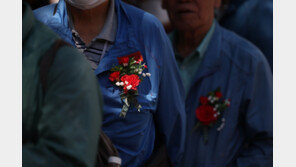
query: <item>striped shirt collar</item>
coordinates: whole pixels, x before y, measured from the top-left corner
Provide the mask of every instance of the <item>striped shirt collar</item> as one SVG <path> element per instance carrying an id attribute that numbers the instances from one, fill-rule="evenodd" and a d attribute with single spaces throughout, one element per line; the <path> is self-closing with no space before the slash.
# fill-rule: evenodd
<path id="1" fill-rule="evenodd" d="M 117 18 L 115 10 L 115 4 L 114 0 L 110 0 L 110 5 L 108 11 L 108 12 L 105 23 L 102 30 L 98 36 L 97 36 L 92 40 L 104 40 L 109 42 L 114 43 L 116 37 L 117 23 Z M 68 14 L 69 26 L 72 31 L 72 33 L 79 37 L 79 36 L 78 32 L 75 30 L 70 14 L 70 12 L 68 12 Z"/>

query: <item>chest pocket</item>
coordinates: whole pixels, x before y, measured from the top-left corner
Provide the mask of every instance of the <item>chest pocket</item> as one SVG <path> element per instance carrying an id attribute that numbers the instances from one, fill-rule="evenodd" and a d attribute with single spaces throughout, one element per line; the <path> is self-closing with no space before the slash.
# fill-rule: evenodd
<path id="1" fill-rule="evenodd" d="M 120 57 L 128 55 L 136 52 L 136 50 L 132 50 L 126 51 L 125 49 L 122 53 L 118 51 L 120 50 L 112 48 L 110 53 L 107 53 L 107 54 L 101 61 L 98 67 L 95 72 L 97 75 L 101 88 L 104 97 L 105 105 L 108 109 L 109 110 L 104 112 L 111 112 L 109 113 L 114 114 L 117 116 L 120 114 L 123 103 L 120 97 L 121 92 L 122 94 L 122 89 L 112 84 L 110 80 L 109 79 L 110 74 L 111 74 L 110 70 L 113 66 L 117 66 L 118 62 L 117 57 Z M 142 81 L 140 83 L 138 87 L 138 91 L 139 95 L 136 97 L 138 101 L 138 102 L 142 107 L 141 112 L 153 112 L 155 109 L 156 103 L 156 99 L 157 95 L 151 91 L 151 79 L 148 77 L 144 77 Z M 130 106 L 128 112 L 138 112 L 136 108 L 132 106 Z M 144 71 L 146 74 L 148 71 L 146 68 Z M 145 63 L 145 57 L 143 54 L 144 60 Z"/>
<path id="2" fill-rule="evenodd" d="M 104 114 L 103 129 L 105 133 L 109 136 L 112 141 L 116 146 L 121 153 L 127 150 L 130 156 L 136 156 L 138 152 L 142 146 L 146 138 L 146 136 L 150 131 L 151 127 L 153 127 L 153 112 L 155 112 L 156 106 L 156 96 L 151 95 L 151 82 L 149 78 L 145 77 L 138 87 L 139 95 L 135 98 L 137 98 L 138 102 L 142 107 L 139 113 L 134 106 L 130 106 L 125 118 L 119 116 L 123 106 L 123 103 L 120 97 L 122 90 L 116 86 L 111 83 L 109 79 L 110 71 L 106 71 L 98 76 L 98 80 L 100 84 L 104 99 Z"/>

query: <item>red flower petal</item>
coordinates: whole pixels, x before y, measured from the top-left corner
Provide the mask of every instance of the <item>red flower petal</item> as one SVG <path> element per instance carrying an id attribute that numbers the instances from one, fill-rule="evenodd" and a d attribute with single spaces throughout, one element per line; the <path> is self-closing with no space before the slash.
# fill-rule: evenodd
<path id="1" fill-rule="evenodd" d="M 195 112 L 196 116 L 197 119 L 205 125 L 209 125 L 217 120 L 217 117 L 214 116 L 216 113 L 213 108 L 212 106 L 208 105 L 203 105 L 199 107 L 198 107 Z"/>
<path id="2" fill-rule="evenodd" d="M 215 96 L 219 98 L 223 97 L 222 96 L 222 93 L 219 91 L 215 93 Z"/>
<path id="3" fill-rule="evenodd" d="M 208 98 L 204 96 L 200 97 L 200 102 L 203 106 L 204 105 L 208 103 Z"/>
<path id="4" fill-rule="evenodd" d="M 117 58 L 120 65 L 124 64 L 128 64 L 129 60 L 129 57 L 127 56 L 122 56 L 124 57 L 119 57 Z"/>
<path id="5" fill-rule="evenodd" d="M 143 57 L 140 51 L 133 53 L 127 56 L 130 58 L 134 58 L 134 59 L 136 62 L 137 63 L 143 62 Z"/>
<path id="6" fill-rule="evenodd" d="M 121 73 L 117 71 L 112 73 L 111 73 L 109 77 L 109 80 L 113 82 L 115 81 L 119 81 L 120 74 Z"/>
<path id="7" fill-rule="evenodd" d="M 121 77 L 121 81 L 124 83 L 124 91 L 126 92 L 128 91 L 127 87 L 131 85 L 131 87 L 132 85 L 131 90 L 135 90 L 136 92 L 137 88 L 138 84 L 139 86 L 140 80 L 140 79 L 138 75 L 133 74 L 131 75 L 125 75 Z"/>

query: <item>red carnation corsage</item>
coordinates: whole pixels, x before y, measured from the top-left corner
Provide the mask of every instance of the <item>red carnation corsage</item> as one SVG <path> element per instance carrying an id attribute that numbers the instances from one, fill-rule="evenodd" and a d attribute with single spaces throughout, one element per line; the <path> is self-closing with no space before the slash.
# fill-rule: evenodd
<path id="1" fill-rule="evenodd" d="M 198 120 L 198 122 L 194 128 L 193 130 L 196 130 L 200 128 L 203 128 L 204 134 L 204 142 L 207 143 L 208 139 L 208 128 L 212 127 L 215 124 L 219 122 L 220 126 L 216 129 L 219 131 L 224 127 L 225 123 L 225 118 L 221 118 L 222 113 L 230 106 L 230 99 L 223 99 L 222 92 L 221 94 L 220 88 L 219 88 L 214 91 L 208 93 L 208 96 L 204 96 L 200 97 L 199 102 L 200 100 L 200 105 L 195 111 L 195 115 Z"/>
<path id="2" fill-rule="evenodd" d="M 138 87 L 143 79 L 146 77 L 150 77 L 152 75 L 149 73 L 144 73 L 144 70 L 147 69 L 147 65 L 142 61 L 144 61 L 143 57 L 139 51 L 132 54 L 125 56 L 116 58 L 118 59 L 118 64 L 120 65 L 115 66 L 110 70 L 111 72 L 109 79 L 112 83 L 114 86 L 118 87 L 123 91 L 120 95 L 121 99 L 123 102 L 123 106 L 120 115 L 120 117 L 125 117 L 130 106 L 135 106 L 140 113 L 141 106 L 138 102 L 136 97 L 138 96 Z"/>

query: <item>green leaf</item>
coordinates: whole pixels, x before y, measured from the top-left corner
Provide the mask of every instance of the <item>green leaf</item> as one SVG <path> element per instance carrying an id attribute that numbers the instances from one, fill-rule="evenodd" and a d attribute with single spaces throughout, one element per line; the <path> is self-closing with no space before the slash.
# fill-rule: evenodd
<path id="1" fill-rule="evenodd" d="M 197 129 L 200 128 L 201 124 L 202 126 L 201 122 L 197 122 L 197 123 L 191 131 L 191 134 L 195 131 L 199 130 Z"/>
<path id="2" fill-rule="evenodd" d="M 138 91 L 135 91 L 134 94 L 134 96 L 138 96 L 139 95 Z"/>
<path id="3" fill-rule="evenodd" d="M 124 99 L 128 99 L 127 98 L 128 95 L 125 93 L 121 93 L 120 96 L 123 102 Z"/>
<path id="4" fill-rule="evenodd" d="M 204 144 L 207 144 L 208 140 L 208 127 L 206 126 L 202 129 L 204 129 L 204 139 L 203 137 L 204 141 Z"/>
<path id="5" fill-rule="evenodd" d="M 214 91 L 216 92 L 220 92 L 221 90 L 221 88 L 219 87 Z"/>
<path id="6" fill-rule="evenodd" d="M 209 96 L 215 96 L 215 93 L 213 92 L 209 92 Z"/>
<path id="7" fill-rule="evenodd" d="M 139 104 L 138 103 L 136 107 L 138 110 L 139 113 L 141 111 L 139 110 L 143 107 Z"/>
<path id="8" fill-rule="evenodd" d="M 126 113 L 128 111 L 129 107 L 130 106 L 124 105 L 123 106 L 122 111 Z"/>
<path id="9" fill-rule="evenodd" d="M 121 100 L 124 102 L 124 106 L 125 104 L 128 108 L 130 106 L 128 102 L 128 98 L 125 98 Z"/>
<path id="10" fill-rule="evenodd" d="M 120 116 L 121 117 L 125 118 L 126 115 L 129 108 L 129 106 L 125 104 L 124 104 L 121 111 Z"/>
<path id="11" fill-rule="evenodd" d="M 201 126 L 201 122 L 197 122 L 197 123 L 193 129 L 193 131 L 195 131 Z"/>
<path id="12" fill-rule="evenodd" d="M 119 116 L 123 118 L 125 118 L 126 114 L 127 113 L 122 111 Z"/>

